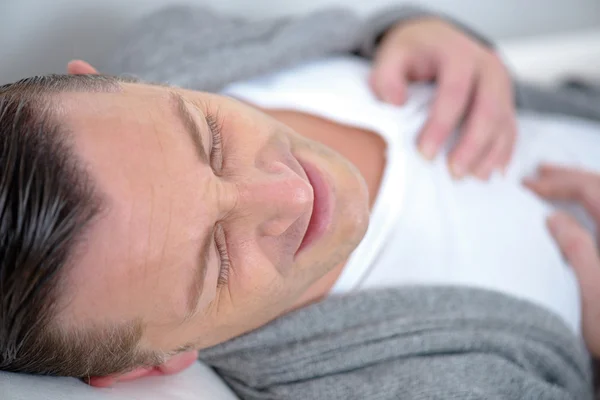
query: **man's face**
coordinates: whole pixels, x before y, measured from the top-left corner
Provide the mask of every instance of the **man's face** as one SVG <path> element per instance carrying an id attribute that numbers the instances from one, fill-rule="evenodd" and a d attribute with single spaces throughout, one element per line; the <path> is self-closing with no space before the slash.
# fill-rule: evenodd
<path id="1" fill-rule="evenodd" d="M 328 148 L 302 137 L 289 128 L 254 109 L 231 99 L 210 94 L 141 84 L 124 84 L 121 93 L 61 93 L 61 112 L 73 133 L 75 150 L 86 165 L 106 205 L 78 249 L 75 266 L 69 273 L 62 320 L 77 327 L 117 324 L 141 318 L 146 327 L 141 344 L 144 349 L 169 352 L 186 345 L 202 348 L 216 344 L 260 326 L 289 309 L 310 286 L 348 256 L 364 235 L 368 221 L 368 194 L 362 177 L 348 161 Z"/>

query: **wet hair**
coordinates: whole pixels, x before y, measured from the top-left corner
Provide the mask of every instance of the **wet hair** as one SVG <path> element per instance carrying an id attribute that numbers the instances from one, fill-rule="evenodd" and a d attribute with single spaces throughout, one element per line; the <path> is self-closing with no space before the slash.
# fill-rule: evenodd
<path id="1" fill-rule="evenodd" d="M 60 322 L 61 293 L 65 292 L 66 277 L 70 268 L 76 267 L 76 251 L 102 206 L 101 196 L 97 193 L 90 175 L 74 150 L 68 126 L 59 120 L 59 94 L 67 92 L 119 92 L 121 79 L 100 75 L 50 75 L 30 78 L 0 87 L 0 370 L 38 374 L 82 377 L 101 376 L 129 370 L 141 365 L 156 365 L 164 360 L 158 355 L 142 351 L 137 347 L 144 327 L 138 322 L 133 321 L 122 326 L 67 327 Z"/>

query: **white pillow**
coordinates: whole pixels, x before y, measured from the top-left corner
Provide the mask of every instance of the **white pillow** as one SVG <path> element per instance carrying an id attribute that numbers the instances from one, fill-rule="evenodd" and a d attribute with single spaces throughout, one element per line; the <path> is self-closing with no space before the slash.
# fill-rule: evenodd
<path id="1" fill-rule="evenodd" d="M 60 378 L 0 372 L 0 400 L 49 400 L 53 399 L 68 400 L 125 400 L 144 399 L 179 400 L 238 400 L 237 396 L 231 391 L 214 371 L 202 363 L 198 362 L 179 374 L 169 376 L 149 377 L 129 382 L 119 383 L 111 388 L 93 388 L 74 378 Z"/>

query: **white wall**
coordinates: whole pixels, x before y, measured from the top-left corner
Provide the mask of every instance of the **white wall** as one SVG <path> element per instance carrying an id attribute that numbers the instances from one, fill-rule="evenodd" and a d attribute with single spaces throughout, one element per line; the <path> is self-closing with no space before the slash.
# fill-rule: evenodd
<path id="1" fill-rule="evenodd" d="M 65 63 L 71 58 L 83 58 L 92 62 L 116 41 L 118 32 L 131 20 L 160 6 L 173 2 L 169 0 L 0 0 L 0 84 L 30 75 L 53 72 L 63 72 Z M 420 4 L 443 11 L 461 19 L 493 38 L 502 38 L 581 29 L 600 26 L 600 0 L 420 0 Z M 182 2 L 208 4 L 215 8 L 255 18 L 267 16 L 305 12 L 319 8 L 339 4 L 351 7 L 361 14 L 367 14 L 386 4 L 407 2 L 398 0 L 181 0 Z"/>

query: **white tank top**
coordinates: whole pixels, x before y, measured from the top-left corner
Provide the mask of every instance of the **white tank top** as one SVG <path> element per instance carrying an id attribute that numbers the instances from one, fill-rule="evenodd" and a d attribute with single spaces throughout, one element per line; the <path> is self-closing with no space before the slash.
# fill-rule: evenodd
<path id="1" fill-rule="evenodd" d="M 262 107 L 302 111 L 343 124 L 372 131 L 382 136 L 387 144 L 386 165 L 366 235 L 351 256 L 332 290 L 334 294 L 379 287 L 421 284 L 458 285 L 494 290 L 536 303 L 558 314 L 576 332 L 580 332 L 580 303 L 578 286 L 573 272 L 565 262 L 547 230 L 545 221 L 553 207 L 534 196 L 520 184 L 522 177 L 532 172 L 541 160 L 581 166 L 600 172 L 600 126 L 574 119 L 523 115 L 519 117 L 519 138 L 514 158 L 506 177 L 494 176 L 490 182 L 482 182 L 472 178 L 456 181 L 449 174 L 445 154 L 432 162 L 424 160 L 415 148 L 416 137 L 426 119 L 433 91 L 433 87 L 422 85 L 411 86 L 407 103 L 400 107 L 379 102 L 366 84 L 371 63 L 355 57 L 343 56 L 313 62 L 253 80 L 230 85 L 222 92 Z"/>

